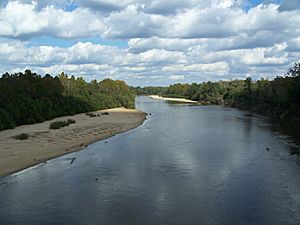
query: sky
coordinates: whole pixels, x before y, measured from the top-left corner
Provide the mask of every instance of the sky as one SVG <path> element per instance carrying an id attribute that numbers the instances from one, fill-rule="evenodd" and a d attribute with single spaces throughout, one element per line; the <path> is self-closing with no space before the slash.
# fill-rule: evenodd
<path id="1" fill-rule="evenodd" d="M 77 77 L 81 76 L 88 80 L 109 78 L 125 80 L 129 85 L 138 86 L 158 85 L 163 86 L 175 83 L 186 83 L 238 79 L 243 79 L 250 76 L 254 79 L 267 78 L 271 79 L 279 75 L 284 75 L 295 62 L 299 62 L 300 54 L 300 0 L 38 0 L 0 0 L 0 74 L 7 72 L 14 73 L 29 69 L 42 75 L 48 73 L 55 76 L 62 72 Z"/>

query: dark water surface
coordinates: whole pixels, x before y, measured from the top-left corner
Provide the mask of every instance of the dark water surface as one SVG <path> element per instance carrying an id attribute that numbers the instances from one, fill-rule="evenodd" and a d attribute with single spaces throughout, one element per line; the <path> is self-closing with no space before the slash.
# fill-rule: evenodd
<path id="1" fill-rule="evenodd" d="M 288 137 L 272 130 L 263 118 L 250 116 L 245 112 L 234 109 L 217 106 L 203 106 L 171 105 L 162 101 L 152 100 L 147 97 L 138 97 L 137 107 L 151 114 L 143 125 L 134 130 L 91 145 L 85 150 L 67 155 L 7 177 L 0 179 L 0 224 L 7 225 L 14 224 L 27 225 L 48 225 L 52 224 L 77 225 L 93 224 L 98 225 L 164 225 L 168 224 L 181 225 L 218 224 L 258 224 L 263 225 L 300 224 L 300 165 L 298 156 L 289 154 L 294 145 Z M 77 157 L 71 165 L 71 157 Z"/>

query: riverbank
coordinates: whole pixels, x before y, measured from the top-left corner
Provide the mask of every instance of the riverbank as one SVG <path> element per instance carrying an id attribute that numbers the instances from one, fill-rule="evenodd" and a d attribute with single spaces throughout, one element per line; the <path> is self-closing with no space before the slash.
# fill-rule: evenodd
<path id="1" fill-rule="evenodd" d="M 198 103 L 197 101 L 189 100 L 190 99 L 178 98 L 172 98 L 162 97 L 158 95 L 150 95 L 149 97 L 153 99 L 163 100 L 176 102 L 189 103 Z"/>
<path id="2" fill-rule="evenodd" d="M 117 108 L 113 109 L 98 111 L 92 114 L 101 116 L 90 117 L 84 113 L 71 116 L 67 116 L 36 124 L 19 126 L 12 130 L 5 130 L 0 132 L 0 177 L 5 176 L 40 163 L 59 156 L 83 149 L 89 144 L 105 139 L 122 132 L 130 130 L 142 124 L 146 117 L 146 113 L 135 109 Z M 76 123 L 56 130 L 49 129 L 50 123 L 56 121 L 69 120 L 67 119 L 72 119 L 76 121 Z M 29 134 L 29 138 L 25 140 L 19 140 L 14 138 L 14 137 L 23 133 Z M 100 114 L 107 111 L 108 115 L 102 115 Z"/>

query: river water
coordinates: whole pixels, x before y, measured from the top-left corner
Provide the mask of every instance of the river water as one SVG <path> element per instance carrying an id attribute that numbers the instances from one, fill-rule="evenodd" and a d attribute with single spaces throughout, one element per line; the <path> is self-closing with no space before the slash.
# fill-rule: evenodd
<path id="1" fill-rule="evenodd" d="M 169 104 L 163 101 L 153 100 L 147 97 L 137 97 L 137 107 L 151 114 L 143 125 L 133 130 L 93 144 L 85 150 L 54 159 L 10 176 L 0 179 L 0 224 L 7 225 L 14 224 L 19 225 L 83 225 L 87 224 L 104 225 L 153 225 L 246 224 L 275 225 L 300 223 L 300 169 L 299 156 L 289 154 L 294 147 L 290 138 L 274 130 L 262 117 L 249 115 L 246 111 L 218 106 L 194 106 L 179 104 Z M 73 157 L 77 158 L 71 163 Z"/>

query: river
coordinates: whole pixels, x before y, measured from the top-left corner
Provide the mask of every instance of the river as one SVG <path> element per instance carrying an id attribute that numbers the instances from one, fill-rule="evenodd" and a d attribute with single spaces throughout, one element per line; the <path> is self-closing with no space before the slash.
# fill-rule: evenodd
<path id="1" fill-rule="evenodd" d="M 39 165 L 0 179 L 0 225 L 84 225 L 88 224 L 103 225 L 168 225 L 231 224 L 258 224 L 263 225 L 300 224 L 300 160 L 298 156 L 289 154 L 295 147 L 291 138 L 275 130 L 264 118 L 236 109 L 219 106 L 195 106 L 183 104 L 170 104 L 164 101 L 153 100 L 148 97 L 137 97 L 137 107 L 151 114 L 142 126 L 130 131 L 90 145 L 85 150 L 60 157 Z"/>

